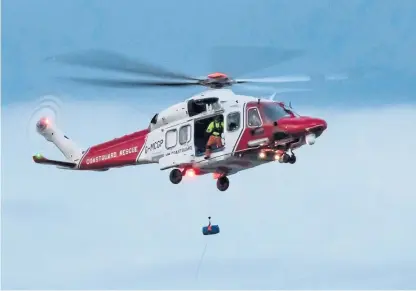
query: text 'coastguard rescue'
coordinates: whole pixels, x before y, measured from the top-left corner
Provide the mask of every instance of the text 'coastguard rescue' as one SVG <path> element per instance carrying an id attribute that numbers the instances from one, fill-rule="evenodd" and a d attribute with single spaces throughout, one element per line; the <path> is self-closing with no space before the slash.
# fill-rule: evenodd
<path id="1" fill-rule="evenodd" d="M 91 164 L 106 160 L 115 158 L 119 156 L 123 156 L 138 152 L 138 148 L 137 146 L 126 149 L 123 149 L 117 152 L 113 152 L 111 153 L 89 158 L 86 160 L 86 164 Z"/>

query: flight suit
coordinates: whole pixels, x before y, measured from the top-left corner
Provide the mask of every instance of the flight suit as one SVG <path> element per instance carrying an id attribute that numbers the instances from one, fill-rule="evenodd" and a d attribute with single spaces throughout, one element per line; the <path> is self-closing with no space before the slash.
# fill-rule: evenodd
<path id="1" fill-rule="evenodd" d="M 224 127 L 224 123 L 219 121 L 212 121 L 207 128 L 206 132 L 211 134 L 210 135 L 206 147 L 205 158 L 209 158 L 211 154 L 211 149 L 213 144 L 214 145 L 215 144 L 217 148 L 221 148 L 223 146 L 222 144 L 221 135 L 223 132 Z"/>

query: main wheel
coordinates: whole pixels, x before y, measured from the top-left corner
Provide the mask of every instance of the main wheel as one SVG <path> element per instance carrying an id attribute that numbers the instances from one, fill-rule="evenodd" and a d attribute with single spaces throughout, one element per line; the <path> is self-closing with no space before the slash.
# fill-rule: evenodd
<path id="1" fill-rule="evenodd" d="M 217 181 L 217 188 L 221 191 L 226 191 L 228 189 L 229 185 L 229 179 L 225 176 L 220 177 Z"/>
<path id="2" fill-rule="evenodd" d="M 174 184 L 177 184 L 181 182 L 183 176 L 181 171 L 178 169 L 173 169 L 170 173 L 169 177 L 171 182 Z"/>
<path id="3" fill-rule="evenodd" d="M 295 155 L 291 155 L 288 161 L 290 164 L 294 164 L 296 161 L 296 156 Z"/>
<path id="4" fill-rule="evenodd" d="M 286 153 L 284 153 L 281 157 L 279 161 L 282 163 L 288 163 L 290 159 L 290 156 Z"/>

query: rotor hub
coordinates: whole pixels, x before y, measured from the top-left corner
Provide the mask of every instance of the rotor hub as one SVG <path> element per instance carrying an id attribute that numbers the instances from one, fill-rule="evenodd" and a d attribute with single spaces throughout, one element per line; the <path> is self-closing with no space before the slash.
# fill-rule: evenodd
<path id="1" fill-rule="evenodd" d="M 214 72 L 216 73 L 212 73 L 207 76 L 209 80 L 210 79 L 228 79 L 228 76 L 226 74 L 218 72 Z"/>
<path id="2" fill-rule="evenodd" d="M 218 72 L 216 72 L 214 73 L 209 74 L 205 80 L 201 82 L 202 83 L 200 84 L 213 89 L 219 89 L 233 85 L 231 80 L 226 74 Z"/>

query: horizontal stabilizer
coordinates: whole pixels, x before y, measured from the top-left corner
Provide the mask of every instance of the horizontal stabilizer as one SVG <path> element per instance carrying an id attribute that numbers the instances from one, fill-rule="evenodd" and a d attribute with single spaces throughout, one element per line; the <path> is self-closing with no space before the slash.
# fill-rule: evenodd
<path id="1" fill-rule="evenodd" d="M 53 165 L 57 166 L 61 168 L 73 169 L 76 168 L 77 164 L 75 163 L 62 161 L 52 160 L 46 158 L 39 154 L 35 155 L 33 157 L 34 162 L 40 164 Z"/>

